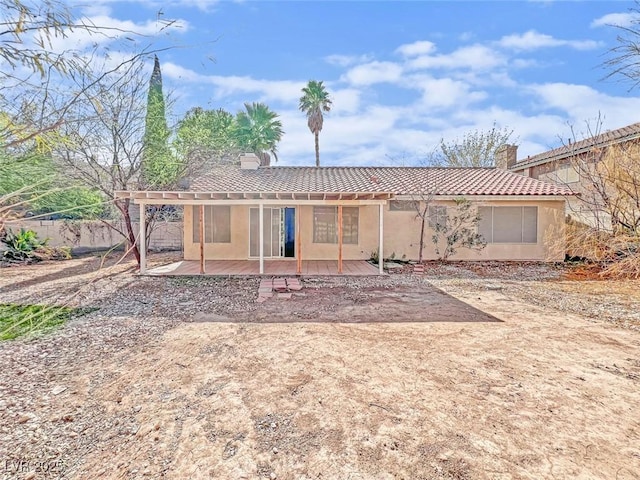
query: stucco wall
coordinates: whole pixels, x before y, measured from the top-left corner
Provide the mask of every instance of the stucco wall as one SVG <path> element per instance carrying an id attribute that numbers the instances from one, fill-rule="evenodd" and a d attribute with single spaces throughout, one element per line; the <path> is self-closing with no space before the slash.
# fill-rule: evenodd
<path id="1" fill-rule="evenodd" d="M 490 243 L 481 251 L 470 250 L 461 248 L 451 259 L 458 260 L 517 260 L 560 261 L 564 260 L 564 225 L 565 201 L 493 201 L 474 203 L 478 206 L 538 206 L 538 217 L 537 240 L 536 244 L 505 243 Z M 394 253 L 396 258 L 414 260 L 418 258 L 419 250 L 420 221 L 415 212 L 407 211 L 389 211 L 388 206 L 385 211 L 385 236 L 384 251 L 386 259 Z M 426 224 L 425 229 L 423 259 L 428 260 L 438 259 L 431 239 L 434 232 Z M 438 202 L 437 205 L 453 205 L 453 202 Z"/>
<path id="2" fill-rule="evenodd" d="M 538 206 L 538 221 L 537 242 L 533 244 L 506 243 L 498 244 L 489 244 L 480 252 L 462 249 L 451 259 L 460 260 L 520 260 L 561 261 L 564 257 L 563 241 L 564 231 L 565 201 L 496 201 L 476 203 L 485 206 Z M 418 259 L 420 222 L 413 211 L 391 211 L 387 204 L 384 208 L 384 255 L 386 259 L 394 254 L 397 259 L 414 260 Z M 210 259 L 222 259 L 245 260 L 249 257 L 249 206 L 231 206 L 231 243 L 205 244 L 205 258 Z M 377 206 L 361 206 L 359 213 L 359 236 L 357 245 L 343 244 L 343 259 L 368 259 L 378 247 L 379 227 L 378 208 Z M 300 223 L 302 258 L 308 260 L 337 259 L 338 253 L 338 244 L 313 244 L 313 206 L 300 206 L 298 212 Z M 192 208 L 185 208 L 184 215 L 185 226 L 184 233 L 185 259 L 194 260 L 199 259 L 199 244 L 192 242 Z M 425 246 L 423 256 L 424 260 L 437 259 L 431 239 L 432 231 L 427 227 L 425 231 Z M 443 206 L 454 202 L 438 202 Z"/>

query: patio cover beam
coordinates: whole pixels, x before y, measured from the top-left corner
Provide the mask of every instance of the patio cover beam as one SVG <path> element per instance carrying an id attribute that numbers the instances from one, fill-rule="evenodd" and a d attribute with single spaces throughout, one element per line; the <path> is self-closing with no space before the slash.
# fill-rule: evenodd
<path id="1" fill-rule="evenodd" d="M 230 199 L 226 200 L 206 199 L 162 199 L 134 198 L 134 203 L 139 204 L 141 203 L 163 205 L 247 205 L 254 206 L 260 204 L 267 206 L 276 206 L 319 205 L 327 205 L 336 206 L 341 204 L 354 206 L 387 204 L 387 199 L 353 200 L 313 200 L 261 199 Z"/>

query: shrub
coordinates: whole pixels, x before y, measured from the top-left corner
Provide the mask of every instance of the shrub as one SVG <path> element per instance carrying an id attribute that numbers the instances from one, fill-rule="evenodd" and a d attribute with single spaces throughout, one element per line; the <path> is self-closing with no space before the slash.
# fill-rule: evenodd
<path id="1" fill-rule="evenodd" d="M 46 260 L 63 260 L 71 258 L 69 247 L 51 247 L 47 245 L 49 239 L 40 240 L 36 232 L 32 230 L 21 228 L 19 232 L 15 233 L 11 229 L 7 229 L 4 234 L 0 239 L 7 248 L 3 253 L 3 259 L 14 262 L 27 262 Z"/>
<path id="2" fill-rule="evenodd" d="M 41 247 L 45 247 L 49 239 L 41 240 L 39 239 L 35 231 L 22 228 L 17 234 L 10 229 L 8 229 L 1 241 L 9 248 L 3 253 L 4 257 L 10 260 L 24 261 L 34 257 L 36 250 Z"/>

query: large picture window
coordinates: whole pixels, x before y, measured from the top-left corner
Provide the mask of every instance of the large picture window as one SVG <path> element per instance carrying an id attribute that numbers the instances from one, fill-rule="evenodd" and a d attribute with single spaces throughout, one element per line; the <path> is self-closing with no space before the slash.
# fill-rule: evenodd
<path id="1" fill-rule="evenodd" d="M 230 206 L 216 205 L 206 205 L 204 212 L 204 221 L 205 243 L 231 243 L 230 220 Z M 200 207 L 196 205 L 192 209 L 193 215 L 193 243 L 200 243 Z"/>
<path id="2" fill-rule="evenodd" d="M 314 207 L 313 239 L 314 243 L 338 243 L 338 227 L 338 214 L 337 207 Z M 359 207 L 342 207 L 342 242 L 345 244 L 358 244 L 358 231 L 359 211 Z"/>
<path id="3" fill-rule="evenodd" d="M 484 206 L 479 208 L 478 212 L 481 219 L 478 226 L 478 233 L 483 236 L 487 243 L 537 243 L 537 223 L 538 207 L 525 206 L 521 207 Z"/>

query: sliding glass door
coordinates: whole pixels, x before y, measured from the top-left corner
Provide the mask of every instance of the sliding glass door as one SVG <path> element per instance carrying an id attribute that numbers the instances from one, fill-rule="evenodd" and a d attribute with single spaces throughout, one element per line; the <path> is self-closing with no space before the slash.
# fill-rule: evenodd
<path id="1" fill-rule="evenodd" d="M 264 207 L 263 212 L 263 254 L 265 258 L 284 257 L 295 257 L 295 208 L 268 207 Z M 260 257 L 259 247 L 260 238 L 259 231 L 259 208 L 253 206 L 250 211 L 249 257 Z"/>

